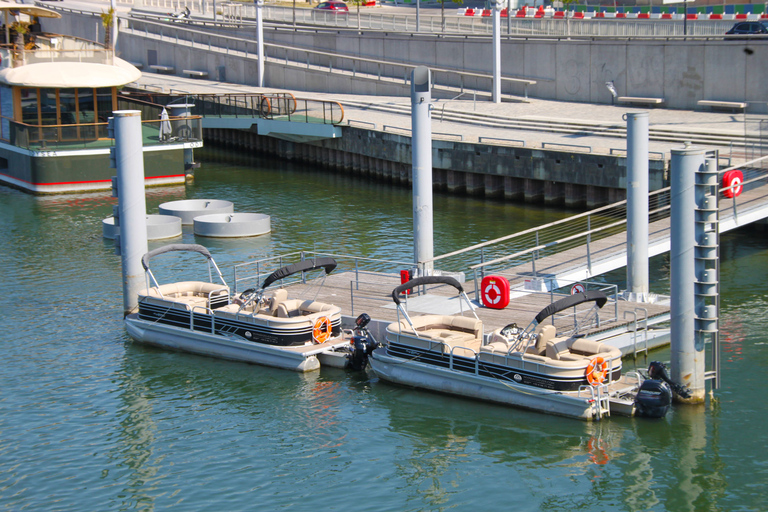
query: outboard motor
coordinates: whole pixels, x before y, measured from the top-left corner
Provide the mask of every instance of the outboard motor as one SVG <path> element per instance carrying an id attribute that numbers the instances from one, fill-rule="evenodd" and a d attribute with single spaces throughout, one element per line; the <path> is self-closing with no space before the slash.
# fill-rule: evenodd
<path id="1" fill-rule="evenodd" d="M 655 360 L 649 365 L 648 372 L 648 378 L 641 385 L 635 398 L 636 414 L 639 416 L 653 418 L 663 418 L 668 411 L 672 401 L 673 392 L 684 398 L 690 397 L 689 390 L 671 380 L 667 374 L 664 364 Z"/>
<path id="2" fill-rule="evenodd" d="M 352 351 L 349 357 L 349 367 L 355 371 L 363 371 L 367 366 L 369 357 L 374 349 L 378 348 L 378 344 L 370 333 L 366 327 L 371 320 L 369 315 L 363 313 L 356 319 L 356 323 L 351 340 Z"/>

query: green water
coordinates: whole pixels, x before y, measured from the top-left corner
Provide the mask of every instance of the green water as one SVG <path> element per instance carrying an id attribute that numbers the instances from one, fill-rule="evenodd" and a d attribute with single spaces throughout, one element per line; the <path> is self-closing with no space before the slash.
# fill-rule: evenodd
<path id="1" fill-rule="evenodd" d="M 764 232 L 750 227 L 723 236 L 723 384 L 715 402 L 699 407 L 677 407 L 662 421 L 620 418 L 592 424 L 395 387 L 368 376 L 327 369 L 307 375 L 153 349 L 130 343 L 121 321 L 120 261 L 101 234 L 101 220 L 110 215 L 115 200 L 105 194 L 36 198 L 0 186 L 0 257 L 3 273 L 0 324 L 0 509 L 9 510 L 342 510 L 644 510 L 699 511 L 765 510 L 768 499 L 768 433 L 765 401 L 768 361 L 768 241 Z M 271 214 L 273 231 L 268 237 L 228 241 L 197 238 L 187 230 L 177 242 L 206 244 L 229 279 L 233 263 L 303 249 L 403 260 L 412 259 L 411 191 L 311 168 L 208 150 L 192 186 L 149 190 L 148 209 L 152 214 L 163 201 L 203 198 L 232 200 L 237 211 Z M 435 250 L 437 254 L 561 218 L 570 212 L 437 194 L 435 198 Z M 669 266 L 663 257 L 652 261 L 652 292 L 667 292 Z M 665 350 L 651 356 L 668 361 Z M 169 242 L 150 242 L 152 248 Z"/>

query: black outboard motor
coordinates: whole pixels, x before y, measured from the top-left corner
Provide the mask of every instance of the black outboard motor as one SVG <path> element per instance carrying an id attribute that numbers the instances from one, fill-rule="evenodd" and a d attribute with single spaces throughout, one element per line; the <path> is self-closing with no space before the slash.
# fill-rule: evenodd
<path id="1" fill-rule="evenodd" d="M 363 313 L 356 319 L 356 323 L 351 340 L 352 352 L 349 356 L 349 367 L 355 371 L 363 371 L 367 367 L 369 355 L 379 346 L 366 327 L 371 320 L 369 315 Z"/>
<path id="2" fill-rule="evenodd" d="M 667 374 L 664 364 L 655 360 L 649 365 L 648 374 L 648 378 L 641 385 L 635 398 L 636 414 L 639 416 L 653 418 L 663 418 L 668 411 L 672 401 L 673 389 L 675 393 L 684 398 L 690 397 L 689 390 L 671 380 Z"/>

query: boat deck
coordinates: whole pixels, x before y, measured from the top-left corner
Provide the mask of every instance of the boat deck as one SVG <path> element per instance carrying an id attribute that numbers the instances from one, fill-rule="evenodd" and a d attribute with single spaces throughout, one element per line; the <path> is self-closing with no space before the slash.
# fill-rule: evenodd
<path id="1" fill-rule="evenodd" d="M 289 297 L 299 297 L 329 303 L 341 307 L 343 314 L 353 317 L 365 312 L 374 320 L 385 325 L 397 320 L 397 311 L 391 296 L 391 291 L 401 283 L 398 275 L 384 273 L 361 273 L 356 280 L 355 271 L 334 273 L 325 277 L 321 286 L 315 280 L 304 284 L 296 283 L 286 286 Z M 483 322 L 485 334 L 514 322 L 524 329 L 542 309 L 563 296 L 553 296 L 549 293 L 512 291 L 509 305 L 503 309 L 493 309 L 482 306 L 476 300 L 472 301 L 478 316 Z M 635 311 L 641 308 L 646 310 L 649 318 L 664 316 L 669 313 L 668 305 L 630 302 L 621 300 L 617 302 L 608 302 L 600 311 L 600 327 L 592 329 L 591 333 L 618 328 L 630 330 L 636 313 L 639 321 L 646 313 Z M 448 315 L 459 314 L 463 304 L 455 295 L 455 289 L 448 286 L 428 287 L 426 293 L 403 300 L 410 315 L 427 314 L 441 314 Z M 573 327 L 574 317 L 554 317 L 554 326 L 563 331 Z M 474 282 L 467 282 L 462 285 L 470 298 L 474 297 Z M 377 338 L 384 333 L 372 329 Z M 545 321 L 552 322 L 552 316 Z"/>

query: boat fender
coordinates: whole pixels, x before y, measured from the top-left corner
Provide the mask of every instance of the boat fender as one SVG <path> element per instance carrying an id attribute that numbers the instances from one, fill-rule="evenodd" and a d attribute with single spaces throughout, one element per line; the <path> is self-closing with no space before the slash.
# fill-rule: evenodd
<path id="1" fill-rule="evenodd" d="M 331 321 L 328 317 L 325 316 L 318 318 L 314 325 L 312 335 L 313 341 L 318 344 L 321 344 L 325 342 L 330 338 L 332 331 Z"/>
<path id="2" fill-rule="evenodd" d="M 602 357 L 598 356 L 590 360 L 585 372 L 587 380 L 591 386 L 598 386 L 603 383 L 608 370 L 606 361 Z"/>

